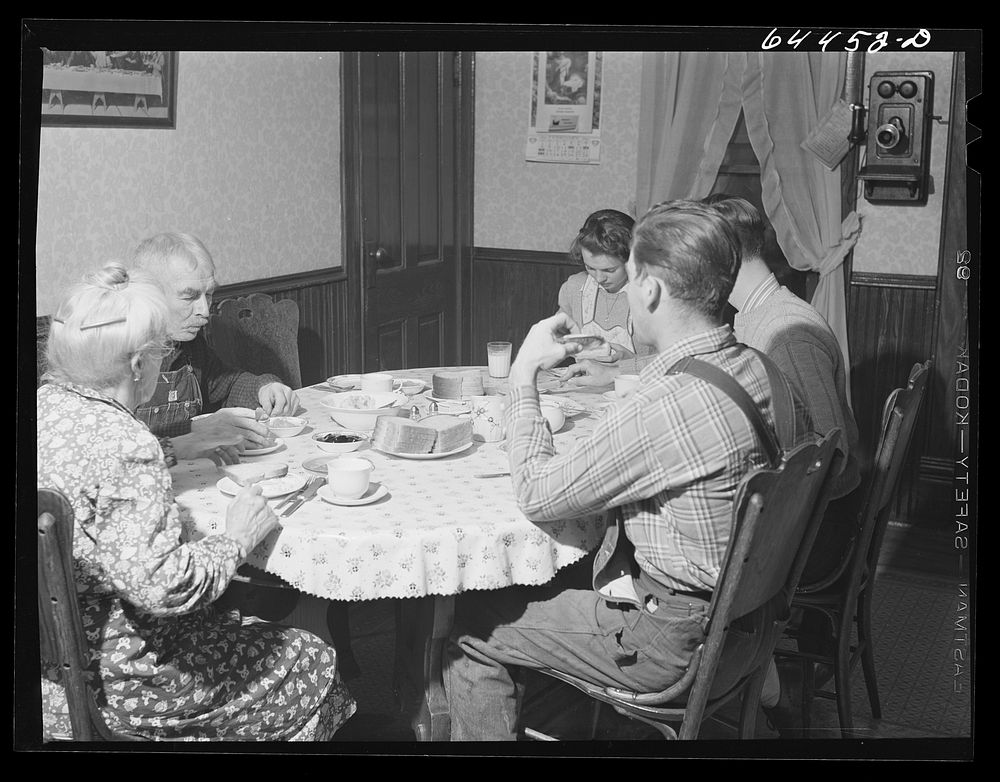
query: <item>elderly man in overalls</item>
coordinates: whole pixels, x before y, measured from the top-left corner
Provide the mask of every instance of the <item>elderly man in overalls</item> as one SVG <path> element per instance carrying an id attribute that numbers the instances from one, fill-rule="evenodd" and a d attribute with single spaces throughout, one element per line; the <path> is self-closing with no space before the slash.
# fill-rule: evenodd
<path id="1" fill-rule="evenodd" d="M 133 265 L 151 272 L 158 279 L 170 303 L 172 321 L 170 335 L 177 347 L 163 360 L 154 397 L 137 409 L 136 414 L 160 439 L 169 464 L 178 459 L 206 457 L 226 463 L 236 463 L 246 447 L 262 447 L 268 443 L 268 429 L 254 415 L 261 408 L 262 416 L 294 414 L 298 406 L 298 396 L 274 374 L 257 375 L 226 365 L 208 345 L 202 330 L 207 323 L 216 282 L 213 260 L 201 241 L 188 234 L 162 233 L 142 241 L 133 254 Z M 195 421 L 204 411 L 210 414 Z"/>

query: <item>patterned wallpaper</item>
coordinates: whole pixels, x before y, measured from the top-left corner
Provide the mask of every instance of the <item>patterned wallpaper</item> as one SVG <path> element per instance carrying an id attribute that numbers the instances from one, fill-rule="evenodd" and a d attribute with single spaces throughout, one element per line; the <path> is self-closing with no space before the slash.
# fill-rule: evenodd
<path id="1" fill-rule="evenodd" d="M 866 105 L 868 83 L 874 72 L 902 70 L 930 70 L 934 72 L 934 98 L 933 113 L 943 119 L 931 123 L 930 173 L 933 183 L 927 204 L 921 207 L 874 205 L 865 200 L 860 182 L 858 192 L 858 211 L 862 219 L 862 232 L 854 251 L 853 267 L 854 271 L 937 276 L 949 125 L 943 123 L 949 121 L 953 54 L 944 52 L 909 52 L 905 53 L 876 53 L 866 55 L 864 84 Z"/>
<path id="2" fill-rule="evenodd" d="M 63 290 L 106 259 L 121 257 L 144 236 L 164 230 L 186 231 L 201 237 L 217 262 L 220 285 L 340 265 L 341 230 L 339 53 L 273 52 L 186 52 L 180 52 L 176 129 L 114 129 L 45 127 L 41 129 L 36 247 L 36 314 L 51 314 Z"/>
<path id="3" fill-rule="evenodd" d="M 530 111 L 532 52 L 476 52 L 474 239 L 477 246 L 564 252 L 589 213 L 601 208 L 614 208 L 634 214 L 641 52 L 604 52 L 601 124 L 602 153 L 599 165 L 543 163 L 525 161 L 525 147 Z"/>
<path id="4" fill-rule="evenodd" d="M 185 230 L 201 236 L 217 260 L 221 284 L 339 266 L 341 241 L 339 53 L 290 52 L 180 52 L 177 125 L 175 130 L 41 128 L 36 251 L 36 313 L 51 313 L 62 290 L 105 259 L 122 256 L 142 237 L 163 230 Z M 524 155 L 530 101 L 531 52 L 478 52 L 476 70 L 475 190 L 474 242 L 479 246 L 564 252 L 588 213 L 602 207 L 634 212 L 641 52 L 605 52 L 601 162 L 597 166 L 526 162 Z M 933 124 L 931 171 L 937 188 L 924 208 L 874 206 L 859 198 L 865 225 L 853 258 L 856 271 L 936 275 L 948 126 Z M 948 120 L 952 55 L 946 52 L 869 54 L 866 70 L 930 69 L 935 71 L 935 113 Z"/>

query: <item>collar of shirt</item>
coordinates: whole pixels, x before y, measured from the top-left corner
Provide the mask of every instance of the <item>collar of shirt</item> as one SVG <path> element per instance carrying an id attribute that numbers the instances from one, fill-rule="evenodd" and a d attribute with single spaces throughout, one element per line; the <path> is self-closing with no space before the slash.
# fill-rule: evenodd
<path id="1" fill-rule="evenodd" d="M 672 345 L 645 365 L 640 372 L 640 385 L 644 385 L 654 378 L 662 376 L 675 363 L 683 357 L 712 353 L 737 343 L 729 324 L 723 324 L 682 340 Z"/>
<path id="2" fill-rule="evenodd" d="M 118 401 L 105 393 L 87 386 L 71 382 L 53 383 L 70 392 L 86 398 L 105 403 L 120 410 L 125 413 L 134 418 L 134 413 L 128 409 Z"/>
<path id="3" fill-rule="evenodd" d="M 759 283 L 748 296 L 744 305 L 740 312 L 745 314 L 749 313 L 762 304 L 767 298 L 780 289 L 781 285 L 776 278 L 773 273 L 769 273 L 766 278 Z"/>

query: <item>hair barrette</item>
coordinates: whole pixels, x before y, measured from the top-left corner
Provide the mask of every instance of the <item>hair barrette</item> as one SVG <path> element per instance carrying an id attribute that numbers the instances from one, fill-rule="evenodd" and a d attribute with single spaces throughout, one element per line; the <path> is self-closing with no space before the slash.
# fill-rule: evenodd
<path id="1" fill-rule="evenodd" d="M 123 316 L 80 326 L 79 331 L 87 330 L 113 324 L 126 322 L 127 318 Z M 65 320 L 54 317 L 53 316 L 52 321 L 65 326 Z"/>

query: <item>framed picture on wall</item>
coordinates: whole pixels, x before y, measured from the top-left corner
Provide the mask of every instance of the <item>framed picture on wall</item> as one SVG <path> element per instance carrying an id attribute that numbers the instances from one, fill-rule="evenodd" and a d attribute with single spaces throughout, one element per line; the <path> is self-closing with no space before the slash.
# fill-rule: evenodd
<path id="1" fill-rule="evenodd" d="M 41 108 L 41 125 L 49 126 L 156 128 L 174 128 L 176 120 L 176 102 L 178 53 L 174 51 L 62 51 L 43 49 L 43 66 Z"/>

